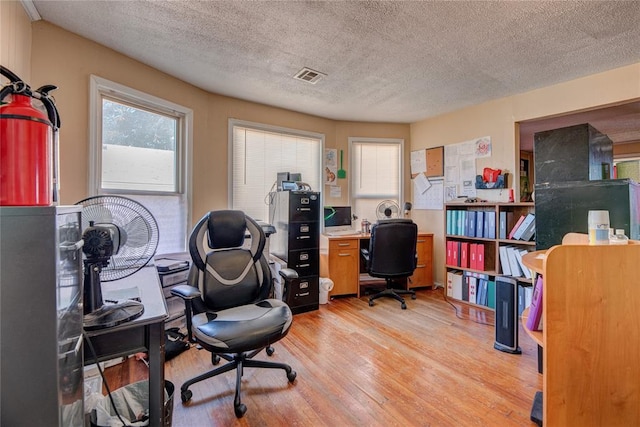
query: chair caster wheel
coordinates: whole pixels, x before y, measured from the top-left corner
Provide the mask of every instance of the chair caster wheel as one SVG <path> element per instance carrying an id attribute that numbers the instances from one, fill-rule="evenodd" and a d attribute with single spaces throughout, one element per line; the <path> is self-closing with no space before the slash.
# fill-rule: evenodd
<path id="1" fill-rule="evenodd" d="M 406 310 L 407 306 L 406 303 L 402 303 L 401 305 L 401 309 Z"/>
<path id="2" fill-rule="evenodd" d="M 412 294 L 411 297 L 412 300 L 415 300 L 417 298 L 415 294 Z"/>
<path id="3" fill-rule="evenodd" d="M 275 350 L 272 346 L 268 346 L 267 348 L 266 346 L 266 353 L 268 356 L 272 356 L 274 354 Z"/>
<path id="4" fill-rule="evenodd" d="M 247 409 L 247 408 L 245 404 L 240 404 L 238 405 L 234 405 L 234 411 L 237 418 L 240 418 L 246 413 Z"/>
<path id="5" fill-rule="evenodd" d="M 289 382 L 292 383 L 294 382 L 297 376 L 297 374 L 295 371 L 291 370 L 292 371 L 287 372 L 287 377 Z"/>
<path id="6" fill-rule="evenodd" d="M 374 304 L 373 300 L 369 300 L 368 303 L 370 307 L 374 306 Z"/>
<path id="7" fill-rule="evenodd" d="M 212 358 L 211 358 L 213 366 L 214 365 L 218 365 L 220 361 L 220 356 L 213 354 L 212 353 Z"/>
<path id="8" fill-rule="evenodd" d="M 185 391 L 181 391 L 181 400 L 184 404 L 192 398 L 192 391 L 188 390 L 183 390 Z"/>

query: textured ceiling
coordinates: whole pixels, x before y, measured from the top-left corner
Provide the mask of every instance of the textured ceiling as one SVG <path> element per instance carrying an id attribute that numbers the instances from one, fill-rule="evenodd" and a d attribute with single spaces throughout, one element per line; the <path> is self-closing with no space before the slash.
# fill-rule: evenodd
<path id="1" fill-rule="evenodd" d="M 343 120 L 409 123 L 468 106 L 634 63 L 640 62 L 640 1 L 449 1 L 376 2 L 360 1 L 33 1 L 43 19 L 122 53 L 208 91 L 333 119 Z M 304 66 L 328 74 L 314 86 L 291 78 Z"/>

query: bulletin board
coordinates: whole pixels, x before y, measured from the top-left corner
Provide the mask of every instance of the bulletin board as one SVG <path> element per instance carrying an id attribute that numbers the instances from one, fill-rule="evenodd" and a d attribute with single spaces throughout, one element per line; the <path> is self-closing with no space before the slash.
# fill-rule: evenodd
<path id="1" fill-rule="evenodd" d="M 480 158 L 491 157 L 492 149 L 491 136 L 483 137 L 445 146 L 445 157 L 446 169 L 444 179 L 444 187 L 445 201 L 448 202 L 456 199 L 460 197 L 476 197 L 476 159 Z"/>
<path id="2" fill-rule="evenodd" d="M 413 186 L 413 205 L 414 209 L 424 209 L 443 210 L 443 186 L 444 166 L 444 146 L 434 148 L 417 150 L 411 152 L 411 174 Z"/>
<path id="3" fill-rule="evenodd" d="M 440 177 L 444 176 L 444 146 L 426 149 L 426 168 L 425 177 Z"/>
<path id="4" fill-rule="evenodd" d="M 444 177 L 444 146 L 432 148 L 417 150 L 411 152 L 411 174 L 412 178 L 416 178 L 417 175 L 421 173 L 427 178 L 436 177 Z"/>

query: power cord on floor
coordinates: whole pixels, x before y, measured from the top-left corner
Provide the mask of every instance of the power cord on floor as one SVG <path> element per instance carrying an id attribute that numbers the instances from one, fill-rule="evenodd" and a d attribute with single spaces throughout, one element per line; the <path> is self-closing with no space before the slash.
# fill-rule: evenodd
<path id="1" fill-rule="evenodd" d="M 89 337 L 88 337 L 83 330 L 83 335 L 84 339 L 87 343 L 102 379 L 108 395 L 112 407 L 121 423 L 123 427 L 130 427 L 130 425 L 126 423 L 121 416 L 116 406 L 114 401 L 107 381 L 103 371 L 100 365 L 97 355 Z"/>
<path id="2" fill-rule="evenodd" d="M 471 321 L 478 324 L 490 326 L 495 326 L 495 324 L 494 323 L 490 323 L 478 321 L 471 318 L 465 318 L 460 316 L 458 307 L 449 301 L 446 297 L 443 291 L 443 298 L 445 302 L 446 302 L 453 307 L 455 311 L 456 317 L 462 320 L 466 320 Z"/>

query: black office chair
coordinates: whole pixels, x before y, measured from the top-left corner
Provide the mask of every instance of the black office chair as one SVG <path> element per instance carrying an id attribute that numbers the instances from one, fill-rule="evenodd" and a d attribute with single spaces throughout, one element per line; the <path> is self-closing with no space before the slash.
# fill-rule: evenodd
<path id="1" fill-rule="evenodd" d="M 406 309 L 406 303 L 402 295 L 410 294 L 412 299 L 417 298 L 414 290 L 395 289 L 392 284 L 399 279 L 406 279 L 413 274 L 417 264 L 417 254 L 416 250 L 418 229 L 417 225 L 409 219 L 388 219 L 379 221 L 372 226 L 369 246 L 368 250 L 361 250 L 366 261 L 368 274 L 373 277 L 384 278 L 386 282 L 386 289 L 369 297 L 369 306 L 373 306 L 376 299 L 383 297 L 391 297 L 401 302 L 401 308 Z"/>
<path id="2" fill-rule="evenodd" d="M 289 382 L 294 382 L 297 373 L 287 364 L 253 360 L 254 356 L 264 348 L 270 357 L 275 350 L 270 345 L 286 336 L 292 323 L 292 312 L 284 302 L 270 298 L 273 284 L 270 269 L 263 253 L 266 239 L 262 228 L 251 218 L 240 211 L 210 211 L 196 225 L 190 237 L 189 248 L 193 262 L 189 275 L 188 284 L 175 287 L 171 292 L 185 300 L 188 337 L 212 353 L 212 364 L 217 365 L 222 358 L 230 362 L 187 381 L 181 386 L 181 399 L 183 403 L 191 399 L 192 393 L 188 388 L 195 383 L 231 370 L 237 370 L 234 406 L 235 414 L 239 419 L 248 409 L 241 403 L 240 392 L 243 369 L 248 367 L 284 369 Z M 285 269 L 282 274 L 285 279 L 285 290 L 292 278 L 298 277 L 292 270 Z M 245 239 L 247 231 L 251 237 L 250 242 Z"/>

